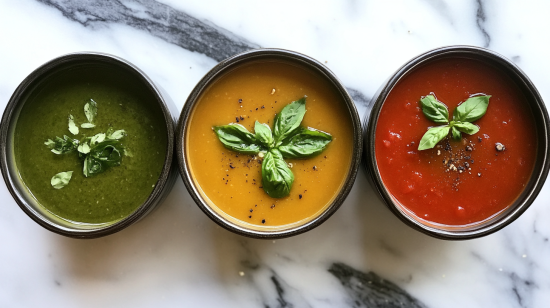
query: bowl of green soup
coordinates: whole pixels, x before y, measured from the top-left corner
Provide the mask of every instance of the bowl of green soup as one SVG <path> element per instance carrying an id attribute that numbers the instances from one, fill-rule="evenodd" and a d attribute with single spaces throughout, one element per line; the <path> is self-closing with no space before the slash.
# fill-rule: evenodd
<path id="1" fill-rule="evenodd" d="M 2 175 L 11 194 L 22 210 L 37 223 L 51 231 L 74 238 L 93 238 L 108 235 L 122 230 L 142 218 L 158 205 L 169 192 L 175 181 L 177 172 L 173 164 L 175 109 L 168 96 L 134 65 L 123 59 L 107 54 L 87 52 L 68 54 L 52 60 L 39 67 L 23 80 L 11 97 L 4 112 L 0 126 L 1 167 Z"/>

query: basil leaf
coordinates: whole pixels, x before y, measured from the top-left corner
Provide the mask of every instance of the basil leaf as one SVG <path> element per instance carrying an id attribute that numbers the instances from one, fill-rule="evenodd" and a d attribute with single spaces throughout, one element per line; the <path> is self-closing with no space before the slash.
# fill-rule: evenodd
<path id="1" fill-rule="evenodd" d="M 433 148 L 436 144 L 447 136 L 449 132 L 450 128 L 447 124 L 446 126 L 433 127 L 428 130 L 423 136 L 419 144 L 418 150 L 422 150 L 429 149 Z"/>
<path id="2" fill-rule="evenodd" d="M 48 139 L 44 144 L 49 148 L 50 148 L 53 153 L 58 154 L 63 154 L 68 153 L 73 151 L 78 147 L 79 143 L 79 141 L 75 139 L 73 139 L 65 135 L 64 136 L 63 138 L 57 137 L 56 137 L 54 142 L 54 140 Z"/>
<path id="3" fill-rule="evenodd" d="M 478 132 L 479 131 L 479 127 L 478 126 L 468 122 L 458 122 L 453 125 L 453 128 L 455 128 L 461 132 L 463 132 L 472 135 Z"/>
<path id="4" fill-rule="evenodd" d="M 72 176 L 73 171 L 69 171 L 65 172 L 61 172 L 55 175 L 51 178 L 51 183 L 52 187 L 56 189 L 60 189 L 66 186 L 69 182 Z"/>
<path id="5" fill-rule="evenodd" d="M 122 157 L 121 152 L 125 150 L 120 143 L 116 140 L 106 140 L 99 143 L 92 147 L 90 151 L 86 156 L 84 162 L 83 172 L 86 177 L 89 177 L 105 171 L 110 167 L 120 165 Z"/>
<path id="6" fill-rule="evenodd" d="M 278 150 L 274 149 L 265 155 L 262 165 L 262 185 L 264 190 L 270 197 L 277 198 L 281 198 L 290 195 L 290 190 L 294 180 L 294 176 L 292 172 L 288 167 L 281 154 Z"/>
<path id="7" fill-rule="evenodd" d="M 269 148 L 271 147 L 273 143 L 273 139 L 272 134 L 270 127 L 266 124 L 262 124 L 257 121 L 256 120 L 254 129 L 255 131 L 255 138 L 265 146 L 265 147 Z"/>
<path id="8" fill-rule="evenodd" d="M 95 175 L 104 171 L 100 162 L 93 157 L 89 155 L 85 157 L 83 168 L 83 173 L 85 177 L 89 177 Z"/>
<path id="9" fill-rule="evenodd" d="M 479 96 L 471 97 L 461 104 L 456 108 L 456 116 L 455 120 L 462 122 L 473 122 L 481 118 L 486 112 L 488 107 L 490 95 L 485 96 Z"/>
<path id="10" fill-rule="evenodd" d="M 282 109 L 281 112 L 276 115 L 274 122 L 274 126 L 275 146 L 279 146 L 283 140 L 296 130 L 299 126 L 302 121 L 306 111 L 305 102 L 306 104 L 306 96 L 300 99 L 289 104 Z"/>
<path id="11" fill-rule="evenodd" d="M 311 128 L 301 129 L 298 134 L 293 135 L 282 142 L 278 149 L 284 158 L 307 158 L 312 157 L 321 153 L 332 140 L 332 136 L 330 134 Z"/>
<path id="12" fill-rule="evenodd" d="M 89 153 L 91 149 L 87 142 L 82 142 L 78 147 L 78 152 L 82 153 L 83 154 L 87 154 Z"/>
<path id="13" fill-rule="evenodd" d="M 87 119 L 88 119 L 88 122 L 93 123 L 94 120 L 97 114 L 97 104 L 93 99 L 89 99 L 91 100 L 85 104 L 84 109 L 85 114 Z"/>
<path id="14" fill-rule="evenodd" d="M 256 154 L 260 152 L 260 147 L 257 143 L 255 136 L 251 133 L 247 131 L 245 127 L 239 124 L 230 124 L 228 125 L 220 126 L 216 126 L 213 128 L 219 139 L 223 143 L 226 148 L 245 154 Z"/>
<path id="15" fill-rule="evenodd" d="M 113 131 L 112 127 L 107 130 L 106 137 L 107 139 L 116 140 L 118 140 L 126 136 L 127 135 L 124 129 Z"/>
<path id="16" fill-rule="evenodd" d="M 94 145 L 101 143 L 104 139 L 105 141 L 106 134 L 104 133 L 98 133 L 91 138 L 90 142 L 90 146 L 96 146 Z"/>
<path id="17" fill-rule="evenodd" d="M 74 135 L 77 135 L 79 132 L 78 125 L 77 127 L 74 121 L 74 117 L 70 114 L 68 118 L 68 128 L 70 132 Z"/>
<path id="18" fill-rule="evenodd" d="M 452 137 L 453 139 L 457 141 L 460 141 L 461 139 L 461 132 L 454 126 L 453 125 L 451 129 Z"/>
<path id="19" fill-rule="evenodd" d="M 449 115 L 447 106 L 437 100 L 434 95 L 426 95 L 428 96 L 421 97 L 420 101 L 422 110 L 425 116 L 429 119 L 437 123 L 448 123 L 448 119 Z"/>
<path id="20" fill-rule="evenodd" d="M 95 126 L 94 124 L 90 123 L 83 123 L 82 125 L 81 123 L 81 128 L 94 128 Z"/>

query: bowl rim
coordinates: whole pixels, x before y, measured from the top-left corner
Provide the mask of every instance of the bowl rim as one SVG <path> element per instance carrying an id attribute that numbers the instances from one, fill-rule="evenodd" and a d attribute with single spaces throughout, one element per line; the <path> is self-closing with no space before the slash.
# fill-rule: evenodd
<path id="1" fill-rule="evenodd" d="M 332 71 L 320 62 L 306 55 L 290 50 L 275 48 L 260 48 L 246 51 L 227 58 L 215 66 L 199 81 L 190 94 L 181 112 L 176 130 L 176 147 L 179 170 L 184 183 L 194 201 L 205 214 L 218 225 L 234 233 L 248 237 L 260 239 L 276 239 L 288 237 L 300 234 L 310 230 L 320 225 L 336 212 L 348 195 L 355 181 L 360 164 L 363 147 L 361 121 L 353 100 L 346 89 Z M 186 158 L 185 150 L 187 125 L 189 117 L 202 93 L 217 77 L 242 64 L 261 59 L 276 59 L 289 61 L 306 67 L 313 70 L 332 84 L 339 93 L 348 108 L 353 128 L 353 137 L 354 145 L 348 174 L 338 194 L 324 211 L 316 217 L 306 223 L 283 230 L 273 231 L 263 231 L 248 229 L 237 225 L 225 219 L 209 206 L 207 202 L 203 199 L 191 177 L 191 173 Z"/>
<path id="2" fill-rule="evenodd" d="M 18 86 L 11 96 L 5 109 L 0 124 L 0 168 L 8 190 L 21 209 L 32 219 L 37 223 L 48 230 L 61 235 L 73 238 L 88 239 L 109 235 L 122 230 L 144 217 L 164 198 L 174 181 L 172 180 L 174 171 L 173 164 L 175 120 L 167 104 L 167 98 L 148 76 L 134 64 L 120 57 L 107 53 L 87 51 L 64 54 L 46 62 L 31 72 Z M 13 120 L 14 114 L 25 102 L 25 96 L 33 91 L 36 86 L 42 82 L 44 77 L 49 75 L 64 67 L 81 64 L 100 64 L 124 71 L 136 77 L 150 91 L 159 107 L 161 108 L 165 121 L 167 138 L 166 153 L 162 170 L 153 190 L 147 199 L 133 212 L 124 218 L 113 223 L 98 224 L 98 228 L 79 229 L 62 226 L 49 219 L 34 209 L 28 204 L 14 184 L 12 177 L 16 178 L 18 176 L 11 174 L 16 170 L 16 166 L 10 167 L 7 156 L 9 132 Z"/>
<path id="3" fill-rule="evenodd" d="M 532 82 L 524 72 L 510 60 L 496 52 L 482 47 L 463 45 L 451 45 L 433 49 L 416 56 L 409 60 L 403 65 L 384 82 L 372 99 L 372 111 L 366 111 L 364 125 L 364 165 L 375 187 L 385 204 L 391 211 L 395 215 L 406 224 L 416 230 L 436 238 L 448 240 L 464 240 L 482 237 L 500 230 L 518 218 L 533 202 L 541 190 L 549 172 L 550 162 L 548 158 L 549 144 L 549 119 L 546 107 L 538 91 Z M 384 102 L 395 85 L 408 73 L 427 62 L 450 56 L 477 58 L 484 58 L 489 60 L 500 69 L 509 73 L 520 80 L 528 91 L 523 91 L 524 95 L 534 97 L 533 101 L 528 100 L 534 116 L 541 118 L 544 125 L 537 127 L 541 136 L 538 140 L 544 139 L 543 143 L 538 146 L 543 149 L 544 155 L 537 155 L 535 163 L 542 160 L 542 168 L 533 170 L 530 181 L 535 179 L 531 189 L 524 190 L 506 214 L 491 222 L 486 221 L 485 225 L 472 230 L 456 231 L 445 230 L 429 226 L 422 223 L 401 211 L 394 201 L 383 183 L 377 166 L 374 143 L 377 121 Z"/>

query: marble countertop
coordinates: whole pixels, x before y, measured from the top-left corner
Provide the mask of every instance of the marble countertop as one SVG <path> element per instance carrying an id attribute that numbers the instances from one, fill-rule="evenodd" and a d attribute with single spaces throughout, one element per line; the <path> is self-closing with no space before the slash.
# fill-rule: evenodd
<path id="1" fill-rule="evenodd" d="M 437 240 L 413 230 L 402 223 L 379 201 L 361 169 L 350 195 L 336 214 L 318 228 L 296 237 L 273 241 L 244 238 L 222 229 L 201 212 L 192 200 L 180 179 L 162 206 L 142 221 L 114 235 L 92 240 L 75 240 L 49 232 L 31 220 L 16 204 L 4 185 L 0 185 L 0 307 L 176 307 L 550 307 L 550 187 L 548 182 L 532 206 L 517 220 L 499 232 L 484 238 L 460 242 Z M 251 48 L 274 47 L 294 50 L 311 56 L 326 64 L 350 90 L 361 115 L 381 83 L 400 66 L 417 54 L 444 45 L 463 44 L 487 47 L 514 61 L 532 80 L 545 100 L 550 101 L 549 71 L 550 39 L 545 31 L 550 28 L 550 2 L 544 0 L 506 1 L 491 0 L 287 1 L 270 2 L 247 0 L 224 1 L 130 0 L 107 1 L 31 0 L 1 0 L 0 5 L 0 106 L 2 110 L 18 84 L 35 68 L 54 57 L 76 51 L 100 51 L 120 56 L 137 65 L 168 92 L 180 110 L 190 91 L 208 70 L 225 57 Z"/>

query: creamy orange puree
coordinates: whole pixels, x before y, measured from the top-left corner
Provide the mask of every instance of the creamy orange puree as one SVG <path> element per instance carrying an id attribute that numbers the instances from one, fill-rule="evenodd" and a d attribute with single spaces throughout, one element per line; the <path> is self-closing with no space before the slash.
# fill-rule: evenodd
<path id="1" fill-rule="evenodd" d="M 305 222 L 318 216 L 329 206 L 345 181 L 351 161 L 353 142 L 353 131 L 348 110 L 332 85 L 311 70 L 284 62 L 255 61 L 240 66 L 217 79 L 202 95 L 193 110 L 188 124 L 186 149 L 188 162 L 194 182 L 202 196 L 216 212 L 234 221 L 254 228 L 277 227 Z M 320 155 L 307 159 L 284 159 L 290 164 L 295 177 L 289 196 L 278 199 L 269 197 L 262 188 L 261 159 L 258 155 L 254 156 L 239 154 L 224 147 L 212 129 L 213 126 L 239 122 L 253 134 L 255 120 L 272 126 L 275 115 L 288 103 L 307 95 L 305 116 L 301 126 L 309 126 L 330 133 L 334 139 Z"/>

